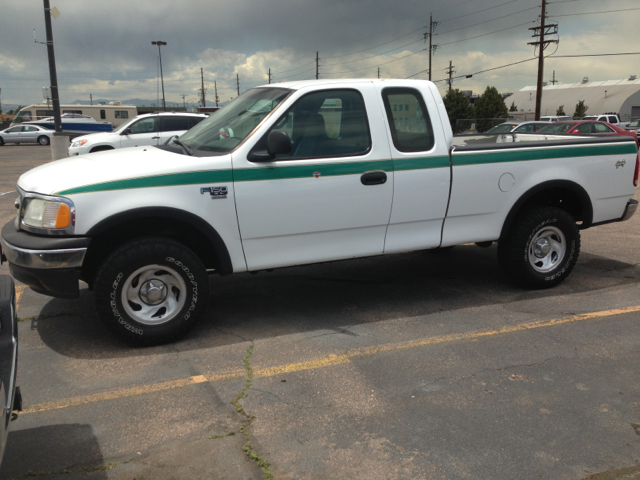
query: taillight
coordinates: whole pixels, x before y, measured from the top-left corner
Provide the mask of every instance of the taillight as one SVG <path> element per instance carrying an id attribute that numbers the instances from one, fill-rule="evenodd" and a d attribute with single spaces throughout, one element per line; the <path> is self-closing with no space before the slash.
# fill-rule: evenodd
<path id="1" fill-rule="evenodd" d="M 638 180 L 640 168 L 640 151 L 637 155 L 633 183 L 634 187 L 638 187 Z"/>

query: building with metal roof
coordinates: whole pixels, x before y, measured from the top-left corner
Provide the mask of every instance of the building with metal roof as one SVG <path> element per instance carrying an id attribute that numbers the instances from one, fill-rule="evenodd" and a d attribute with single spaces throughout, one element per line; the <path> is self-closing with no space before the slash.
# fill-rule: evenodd
<path id="1" fill-rule="evenodd" d="M 604 113 L 617 113 L 623 122 L 633 118 L 640 118 L 640 79 L 633 75 L 626 79 L 589 82 L 586 76 L 581 83 L 548 85 L 543 87 L 541 110 L 541 116 L 555 115 L 558 108 L 563 105 L 566 115 L 572 115 L 578 102 L 583 100 L 588 107 L 587 115 L 594 115 Z M 510 118 L 521 121 L 534 120 L 537 86 L 527 86 L 505 99 L 505 103 L 509 109 L 513 101 L 518 108 L 518 112 L 509 112 Z"/>

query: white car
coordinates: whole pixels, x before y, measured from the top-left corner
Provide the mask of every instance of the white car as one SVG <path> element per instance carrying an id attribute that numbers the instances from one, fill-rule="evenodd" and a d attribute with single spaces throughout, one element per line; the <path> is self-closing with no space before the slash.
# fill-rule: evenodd
<path id="1" fill-rule="evenodd" d="M 160 113 L 139 115 L 111 132 L 99 133 L 76 137 L 71 144 L 68 152 L 68 156 L 74 156 L 101 151 L 128 147 L 161 145 L 174 136 L 181 135 L 207 117 L 203 114 L 177 112 L 164 112 Z"/>
<path id="2" fill-rule="evenodd" d="M 36 143 L 45 146 L 50 144 L 50 138 L 54 133 L 54 131 L 41 127 L 33 125 L 18 125 L 6 129 L 0 132 L 0 145 L 4 145 L 6 143 L 12 143 L 16 144 L 25 143 Z"/>

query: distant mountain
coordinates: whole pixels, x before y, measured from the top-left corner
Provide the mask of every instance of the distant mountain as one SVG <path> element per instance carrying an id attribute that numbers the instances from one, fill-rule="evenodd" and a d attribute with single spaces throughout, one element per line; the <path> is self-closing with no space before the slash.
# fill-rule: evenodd
<path id="1" fill-rule="evenodd" d="M 101 99 L 93 99 L 93 105 L 97 105 L 101 102 L 107 104 L 112 101 L 120 101 L 123 105 L 146 106 L 151 106 L 158 104 L 157 100 L 142 99 L 138 98 L 121 100 Z M 92 103 L 90 101 L 82 100 L 75 100 L 70 104 L 81 105 L 89 105 Z M 182 103 L 176 102 L 166 102 L 168 106 L 182 106 Z"/>

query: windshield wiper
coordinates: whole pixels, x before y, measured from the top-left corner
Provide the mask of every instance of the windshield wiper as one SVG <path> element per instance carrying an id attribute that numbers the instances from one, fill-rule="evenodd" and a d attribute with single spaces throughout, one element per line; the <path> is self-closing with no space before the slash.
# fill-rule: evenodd
<path id="1" fill-rule="evenodd" d="M 174 143 L 178 145 L 182 148 L 185 153 L 191 156 L 194 156 L 194 153 L 192 149 L 186 144 L 180 141 L 176 135 L 172 140 L 172 143 Z"/>

